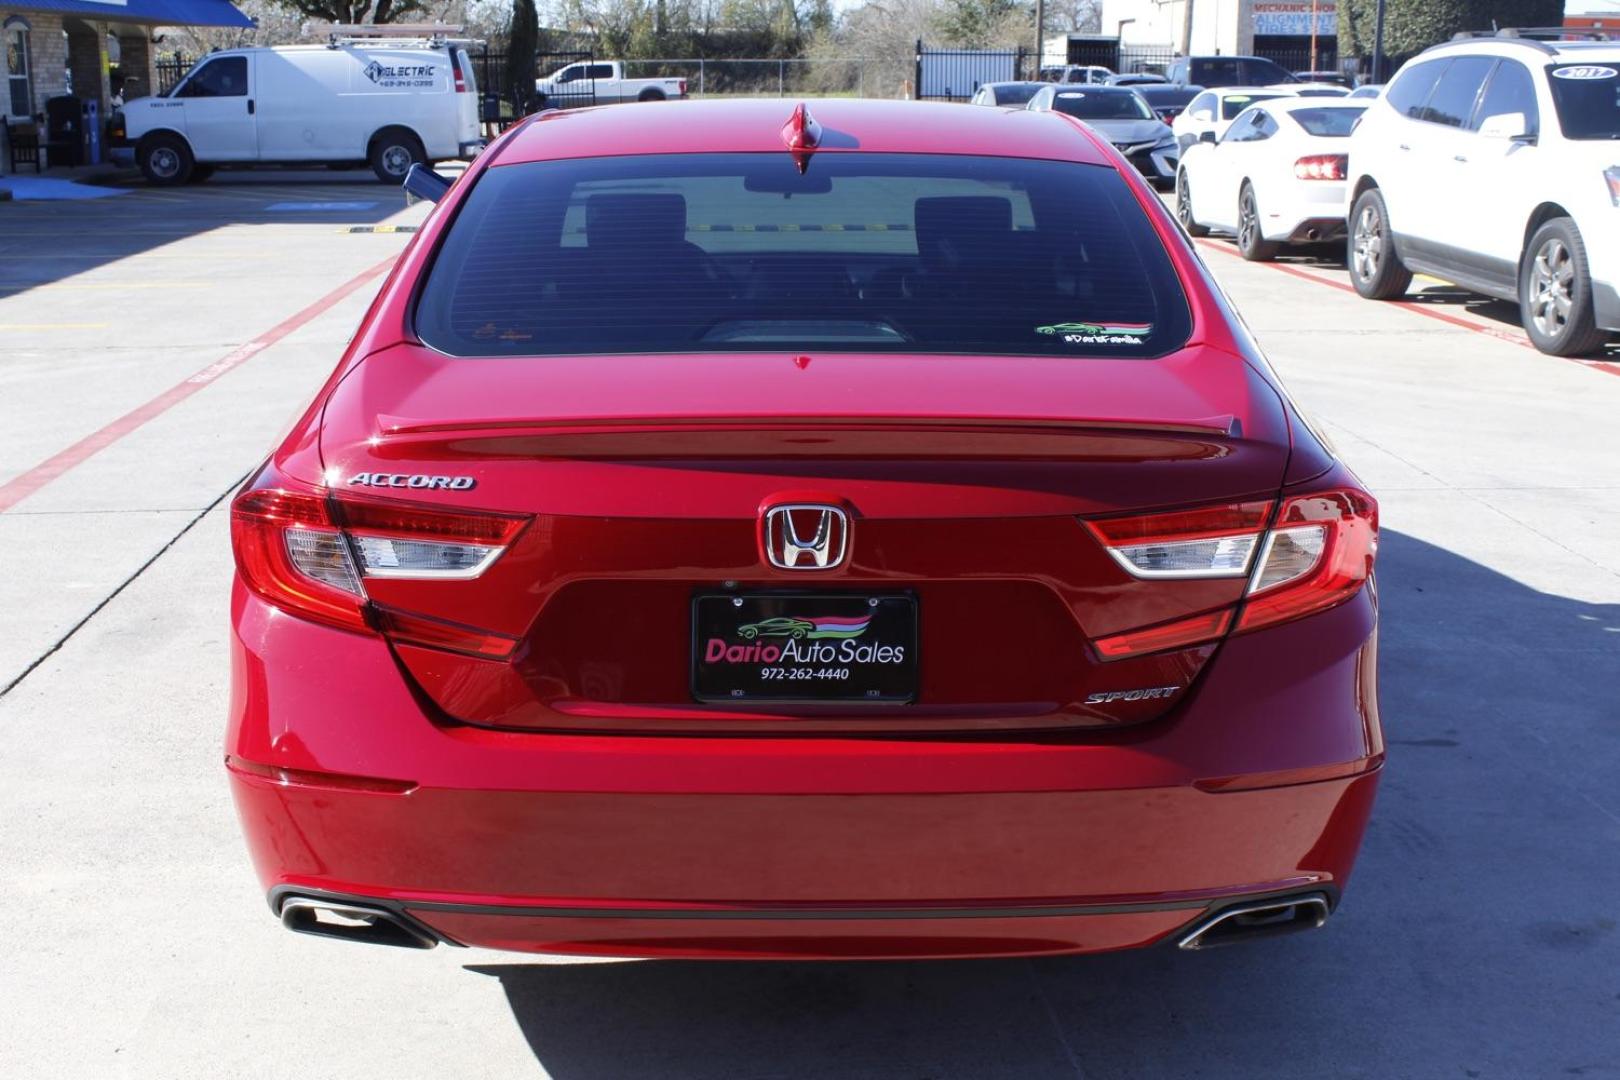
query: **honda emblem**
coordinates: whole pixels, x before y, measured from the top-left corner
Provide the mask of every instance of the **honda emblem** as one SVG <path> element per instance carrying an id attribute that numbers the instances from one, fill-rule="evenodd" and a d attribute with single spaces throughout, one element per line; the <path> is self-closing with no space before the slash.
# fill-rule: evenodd
<path id="1" fill-rule="evenodd" d="M 791 504 L 771 507 L 764 516 L 763 545 L 771 566 L 788 570 L 822 570 L 835 568 L 842 563 L 846 555 L 849 529 L 847 515 L 840 507 L 816 504 Z"/>

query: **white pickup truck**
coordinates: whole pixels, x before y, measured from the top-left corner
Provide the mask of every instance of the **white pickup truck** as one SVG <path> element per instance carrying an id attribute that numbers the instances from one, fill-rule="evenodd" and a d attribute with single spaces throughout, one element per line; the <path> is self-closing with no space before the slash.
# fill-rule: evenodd
<path id="1" fill-rule="evenodd" d="M 651 78 L 629 79 L 624 77 L 623 63 L 616 61 L 571 63 L 548 76 L 535 80 L 539 107 L 566 107 L 574 105 L 602 104 L 632 101 L 655 101 L 687 97 L 687 80 L 683 78 Z"/>

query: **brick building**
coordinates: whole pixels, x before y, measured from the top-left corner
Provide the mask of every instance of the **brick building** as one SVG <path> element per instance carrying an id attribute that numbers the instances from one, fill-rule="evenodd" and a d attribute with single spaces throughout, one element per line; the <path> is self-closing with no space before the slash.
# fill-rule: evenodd
<path id="1" fill-rule="evenodd" d="M 125 100 L 153 93 L 155 86 L 153 31 L 161 26 L 251 26 L 253 22 L 225 0 L 0 0 L 0 73 L 5 85 L 0 88 L 0 112 L 10 124 L 26 128 L 41 121 L 47 100 L 64 95 L 97 102 L 100 116 L 107 116 L 116 79 L 121 83 Z M 8 171 L 10 154 L 0 145 L 0 174 Z"/>

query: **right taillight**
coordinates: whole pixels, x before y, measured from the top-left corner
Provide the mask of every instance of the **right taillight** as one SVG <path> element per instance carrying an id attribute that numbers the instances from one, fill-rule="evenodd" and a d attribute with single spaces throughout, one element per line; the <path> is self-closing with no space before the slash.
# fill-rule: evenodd
<path id="1" fill-rule="evenodd" d="M 1352 488 L 1287 498 L 1263 546 L 1235 632 L 1240 633 L 1298 618 L 1336 605 L 1350 598 L 1370 577 L 1377 550 L 1377 506 L 1372 496 Z"/>
<path id="2" fill-rule="evenodd" d="M 339 498 L 325 488 L 292 481 L 269 464 L 233 499 L 231 524 L 233 548 L 241 577 L 248 590 L 281 610 L 327 625 L 363 632 L 382 631 L 393 640 L 497 658 L 511 654 L 517 640 L 480 629 L 370 605 L 363 581 L 369 578 L 407 578 L 427 580 L 465 580 L 481 575 L 521 532 L 528 519 L 509 515 L 455 511 L 383 500 Z"/>
<path id="3" fill-rule="evenodd" d="M 1315 613 L 1349 599 L 1368 578 L 1377 551 L 1377 508 L 1372 496 L 1350 487 L 1285 498 L 1272 518 L 1273 502 L 1257 501 L 1143 515 L 1089 520 L 1084 523 L 1114 560 L 1133 577 L 1144 579 L 1189 579 L 1248 578 L 1239 607 L 1227 606 L 1106 636 L 1092 642 L 1101 658 L 1111 660 L 1206 644 L 1230 632 L 1243 633 Z"/>

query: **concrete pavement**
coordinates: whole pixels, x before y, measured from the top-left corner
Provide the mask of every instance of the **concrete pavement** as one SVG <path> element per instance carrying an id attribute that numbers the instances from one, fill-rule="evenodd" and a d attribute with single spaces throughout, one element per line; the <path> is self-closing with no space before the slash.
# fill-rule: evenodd
<path id="1" fill-rule="evenodd" d="M 1163 951 L 1066 960 L 824 965 L 564 962 L 473 950 L 397 951 L 291 936 L 271 920 L 239 840 L 219 759 L 226 681 L 228 547 L 223 509 L 204 510 L 265 453 L 278 426 L 328 371 L 370 289 L 366 289 L 0 515 L 1 674 L 39 663 L 0 703 L 0 1077 L 554 1077 L 565 1080 L 685 1077 L 1060 1078 L 1224 1077 L 1525 1078 L 1620 1075 L 1620 706 L 1619 377 L 1609 371 L 1542 357 L 1510 340 L 1342 292 L 1343 272 L 1305 262 L 1292 273 L 1241 262 L 1212 241 L 1205 255 L 1294 391 L 1382 501 L 1382 689 L 1391 758 L 1357 877 L 1330 926 L 1316 934 L 1195 955 Z M 104 350 L 72 330 L 0 356 L 0 484 L 223 354 L 399 246 L 402 237 L 338 235 L 342 222 L 258 215 L 109 257 L 86 281 L 239 277 L 203 301 L 161 296 L 167 307 Z M 0 297 L 0 323 L 73 319 L 37 288 Z M 52 655 L 41 651 L 124 580 L 130 583 Z M 1448 316 L 1499 328 L 1493 311 L 1437 301 Z M 205 247 L 264 252 L 257 270 Z M 200 350 L 172 356 L 169 334 Z"/>

